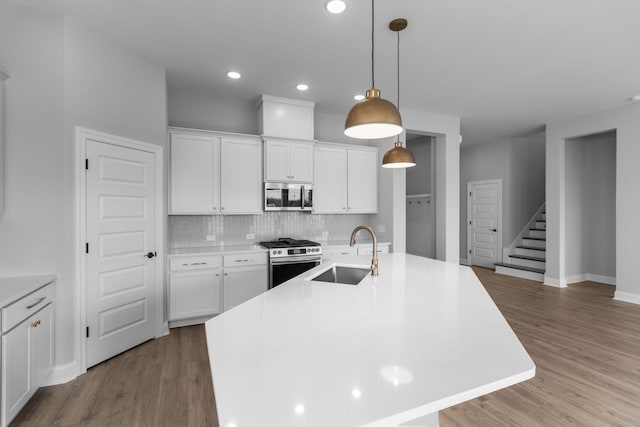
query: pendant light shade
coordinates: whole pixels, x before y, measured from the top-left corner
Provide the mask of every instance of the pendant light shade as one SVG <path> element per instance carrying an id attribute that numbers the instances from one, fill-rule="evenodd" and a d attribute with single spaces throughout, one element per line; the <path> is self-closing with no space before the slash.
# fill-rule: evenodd
<path id="1" fill-rule="evenodd" d="M 387 168 L 406 168 L 416 166 L 415 159 L 412 153 L 402 146 L 402 142 L 398 139 L 394 144 L 394 147 L 386 152 L 383 158 L 382 167 Z M 399 36 L 400 32 L 407 27 L 407 20 L 403 18 L 399 18 L 394 20 L 389 24 L 389 28 L 397 33 L 397 50 L 398 54 L 397 65 L 398 91 L 398 108 L 400 104 L 400 75 Z"/>
<path id="2" fill-rule="evenodd" d="M 377 139 L 391 137 L 397 135 L 403 131 L 401 116 L 394 104 L 380 97 L 380 90 L 375 87 L 374 46 L 374 0 L 371 0 L 371 45 L 372 87 L 366 93 L 366 98 L 353 106 L 346 117 L 344 134 L 350 137 L 361 139 Z"/>
<path id="3" fill-rule="evenodd" d="M 396 141 L 393 148 L 387 151 L 384 156 L 383 159 L 382 167 L 387 168 L 405 168 L 412 167 L 416 165 L 414 156 L 410 151 L 406 149 L 402 146 L 402 142 Z"/>
<path id="4" fill-rule="evenodd" d="M 366 92 L 366 99 L 355 104 L 349 112 L 345 124 L 345 135 L 353 138 L 364 139 L 374 139 L 390 137 L 398 134 L 403 131 L 401 117 L 396 107 L 390 102 L 384 99 L 380 98 L 380 92 L 377 88 L 372 88 Z"/>

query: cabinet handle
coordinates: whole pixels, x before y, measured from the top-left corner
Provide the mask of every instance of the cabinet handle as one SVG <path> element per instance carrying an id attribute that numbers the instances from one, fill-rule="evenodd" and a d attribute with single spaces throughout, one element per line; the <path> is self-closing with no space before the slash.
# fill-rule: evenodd
<path id="1" fill-rule="evenodd" d="M 26 309 L 30 309 L 36 306 L 42 302 L 47 298 L 45 297 L 40 297 L 36 302 L 27 306 L 26 305 Z"/>
<path id="2" fill-rule="evenodd" d="M 41 320 L 38 320 L 32 323 L 32 327 L 34 327 L 34 328 L 41 324 Z"/>
<path id="3" fill-rule="evenodd" d="M 345 210 L 346 210 L 346 207 L 343 206 L 342 209 Z"/>
<path id="4" fill-rule="evenodd" d="M 213 207 L 214 212 L 216 209 L 217 211 L 217 207 Z"/>
<path id="5" fill-rule="evenodd" d="M 248 262 L 252 261 L 252 262 L 256 260 L 254 259 L 236 259 L 238 260 L 234 260 L 234 262 Z"/>
<path id="6" fill-rule="evenodd" d="M 224 207 L 221 207 L 221 210 L 224 210 Z"/>

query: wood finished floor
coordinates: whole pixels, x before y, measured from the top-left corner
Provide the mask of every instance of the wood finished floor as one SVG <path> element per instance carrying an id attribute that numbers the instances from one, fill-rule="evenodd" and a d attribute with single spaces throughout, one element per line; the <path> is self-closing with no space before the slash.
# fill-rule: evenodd
<path id="1" fill-rule="evenodd" d="M 440 412 L 440 427 L 463 426 L 640 426 L 640 306 L 612 300 L 614 287 L 590 282 L 572 285 L 563 289 L 548 287 L 536 282 L 495 274 L 492 269 L 474 268 L 480 279 L 535 362 L 538 371 L 534 379 L 456 406 Z M 169 336 L 151 341 L 93 368 L 71 383 L 40 389 L 10 426 L 217 426 L 203 326 L 173 329 Z"/>

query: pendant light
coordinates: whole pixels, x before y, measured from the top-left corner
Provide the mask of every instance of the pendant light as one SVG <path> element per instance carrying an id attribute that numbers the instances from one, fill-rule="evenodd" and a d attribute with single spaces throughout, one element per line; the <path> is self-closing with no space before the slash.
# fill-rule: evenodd
<path id="1" fill-rule="evenodd" d="M 361 139 L 375 139 L 391 137 L 396 135 L 402 132 L 402 122 L 400 114 L 397 108 L 390 102 L 380 97 L 380 90 L 375 88 L 374 57 L 374 28 L 375 24 L 374 17 L 374 0 L 371 3 L 372 20 L 371 33 L 371 41 L 372 87 L 366 93 L 365 99 L 354 105 L 349 112 L 346 119 L 344 134 L 350 137 Z"/>
<path id="2" fill-rule="evenodd" d="M 413 167 L 416 165 L 414 157 L 410 151 L 403 147 L 398 134 L 398 140 L 394 143 L 394 147 L 386 152 L 383 158 L 382 168 L 404 168 Z M 406 19 L 398 18 L 390 22 L 389 28 L 397 33 L 397 100 L 398 110 L 400 105 L 400 31 L 406 28 L 408 23 Z"/>

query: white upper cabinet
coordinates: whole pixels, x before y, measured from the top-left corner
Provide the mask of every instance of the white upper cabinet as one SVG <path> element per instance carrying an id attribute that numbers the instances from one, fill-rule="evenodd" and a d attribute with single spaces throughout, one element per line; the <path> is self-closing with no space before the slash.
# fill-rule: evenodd
<path id="1" fill-rule="evenodd" d="M 354 149 L 348 149 L 347 169 L 348 197 L 348 209 L 349 213 L 376 213 L 378 209 L 378 154 L 377 149 L 372 150 Z"/>
<path id="2" fill-rule="evenodd" d="M 245 135 L 232 135 L 202 131 L 172 130 L 170 134 L 170 170 L 170 214 L 256 214 L 262 212 L 261 205 L 262 149 L 260 137 Z"/>
<path id="3" fill-rule="evenodd" d="M 314 213 L 377 213 L 378 177 L 378 150 L 374 147 L 364 147 L 333 144 L 319 144 L 315 146 L 314 161 L 314 178 L 313 209 Z"/>
<path id="4" fill-rule="evenodd" d="M 261 171 L 262 159 L 261 141 L 257 138 L 223 137 L 221 141 L 221 162 L 220 166 L 221 176 L 221 189 L 220 193 L 221 213 L 262 213 L 262 175 Z"/>
<path id="5" fill-rule="evenodd" d="M 326 147 L 317 145 L 315 149 L 314 160 L 313 213 L 348 213 L 347 208 L 348 199 L 347 186 L 347 150 L 343 148 Z"/>
<path id="6" fill-rule="evenodd" d="M 284 182 L 311 183 L 313 180 L 313 156 L 314 154 L 312 142 L 282 140 L 278 139 L 265 138 L 264 147 L 265 152 L 264 159 L 264 165 L 265 169 L 264 180 L 267 182 Z"/>
<path id="7" fill-rule="evenodd" d="M 201 135 L 170 133 L 170 213 L 177 214 L 208 214 L 219 213 L 220 199 L 220 176 L 214 165 L 219 164 L 220 146 L 220 138 L 209 135 Z"/>

